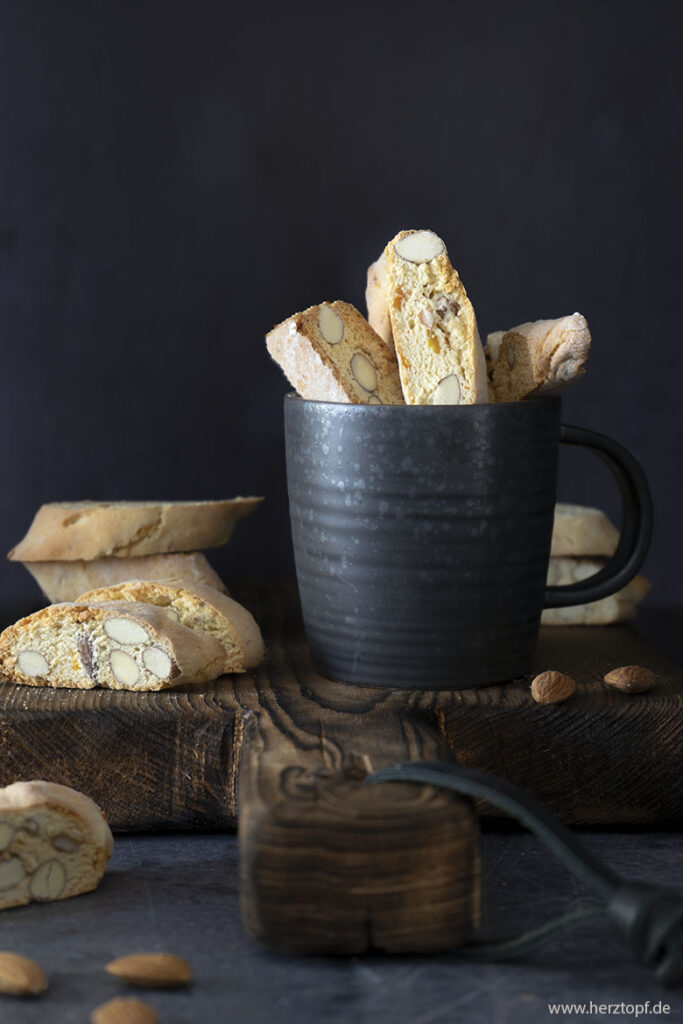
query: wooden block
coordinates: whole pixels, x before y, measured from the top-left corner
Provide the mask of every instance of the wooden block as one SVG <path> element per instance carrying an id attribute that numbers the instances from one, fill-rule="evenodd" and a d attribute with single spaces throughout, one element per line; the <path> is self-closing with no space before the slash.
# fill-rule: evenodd
<path id="1" fill-rule="evenodd" d="M 179 692 L 141 693 L 102 690 L 92 691 L 35 689 L 5 684 L 0 688 L 0 786 L 18 779 L 44 779 L 71 786 L 88 794 L 100 805 L 113 828 L 119 831 L 149 831 L 232 827 L 235 815 L 235 768 L 237 761 L 234 732 L 241 725 L 232 702 L 235 694 L 231 681 L 222 680 L 215 684 L 184 688 Z"/>
<path id="2" fill-rule="evenodd" d="M 353 954 L 376 948 L 392 952 L 424 952 L 451 948 L 469 939 L 479 921 L 479 860 L 478 827 L 471 803 L 430 787 L 406 785 L 363 785 L 367 773 L 400 760 L 444 758 L 448 753 L 436 730 L 380 708 L 365 712 L 360 730 L 357 716 L 328 706 L 322 717 L 286 713 L 249 715 L 240 768 L 239 795 L 240 885 L 243 922 L 251 936 L 288 951 Z"/>
<path id="3" fill-rule="evenodd" d="M 18 778 L 45 778 L 81 788 L 99 802 L 117 831 L 232 827 L 235 823 L 235 795 L 246 716 L 267 714 L 279 726 L 286 720 L 288 730 L 330 731 L 333 719 L 344 737 L 353 736 L 356 753 L 368 753 L 360 741 L 384 714 L 435 728 L 457 759 L 511 779 L 544 800 L 569 823 L 604 824 L 683 823 L 683 775 L 680 771 L 680 736 L 683 719 L 683 675 L 630 626 L 542 628 L 536 662 L 537 671 L 555 667 L 577 678 L 578 692 L 567 704 L 536 706 L 524 681 L 477 690 L 416 692 L 353 687 L 320 679 L 310 668 L 293 583 L 264 584 L 235 588 L 236 597 L 251 608 L 264 630 L 269 654 L 255 673 L 153 694 L 100 691 L 59 691 L 0 684 L 0 785 Z M 632 697 L 609 689 L 600 682 L 607 669 L 631 662 L 655 669 L 659 680 L 655 691 Z"/>
<path id="4" fill-rule="evenodd" d="M 425 952 L 454 947 L 470 938 L 478 923 L 480 866 L 477 822 L 471 802 L 431 788 L 409 786 L 364 786 L 365 775 L 395 761 L 449 757 L 436 723 L 404 719 L 402 702 L 383 690 L 331 685 L 311 671 L 293 591 L 284 602 L 275 590 L 267 591 L 259 620 L 273 623 L 268 633 L 268 664 L 257 671 L 251 696 L 259 696 L 246 715 L 239 770 L 240 890 L 243 920 L 249 935 L 290 952 L 359 953 L 369 948 Z M 247 688 L 242 691 L 242 708 L 250 701 Z"/>
<path id="5" fill-rule="evenodd" d="M 364 786 L 366 773 L 397 761 L 456 758 L 519 783 L 554 808 L 566 822 L 615 823 L 672 822 L 683 821 L 683 783 L 679 767 L 683 675 L 629 627 L 543 629 L 536 660 L 537 670 L 558 669 L 577 678 L 579 692 L 562 706 L 539 706 L 532 701 L 527 681 L 477 690 L 428 692 L 355 687 L 323 680 L 311 670 L 293 584 L 243 587 L 237 594 L 262 624 L 269 654 L 255 673 L 157 693 L 35 689 L 7 684 L 0 686 L 0 785 L 21 778 L 45 778 L 82 789 L 99 803 L 115 830 L 146 830 L 231 827 L 239 809 L 241 903 L 248 934 L 290 952 L 359 953 L 369 948 L 424 952 L 451 948 L 469 939 L 477 925 L 479 904 L 479 847 L 473 804 L 444 791 L 410 785 Z M 653 668 L 659 678 L 655 691 L 630 697 L 606 687 L 600 680 L 608 669 L 631 662 Z"/>

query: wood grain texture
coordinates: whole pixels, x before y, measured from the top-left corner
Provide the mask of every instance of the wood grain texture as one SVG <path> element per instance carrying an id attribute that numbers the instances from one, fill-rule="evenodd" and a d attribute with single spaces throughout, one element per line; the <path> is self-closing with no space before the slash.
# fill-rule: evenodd
<path id="1" fill-rule="evenodd" d="M 244 923 L 250 935 L 281 948 L 301 952 L 359 953 L 371 947 L 391 951 L 427 951 L 451 947 L 469 938 L 478 920 L 479 894 L 478 830 L 472 805 L 435 789 L 410 786 L 363 786 L 363 779 L 368 770 L 399 759 L 443 756 L 442 744 L 429 730 L 384 719 L 369 740 L 333 728 L 329 737 L 322 727 L 318 742 L 310 747 L 300 735 L 283 746 L 283 733 L 264 718 L 252 717 L 248 722 L 239 789 L 240 891 Z"/>
<path id="2" fill-rule="evenodd" d="M 226 715 L 220 687 L 188 687 L 179 692 L 138 694 L 108 691 L 51 691 L 4 685 L 0 693 L 0 784 L 5 785 L 16 779 L 40 778 L 68 785 L 87 793 L 101 806 L 114 829 L 139 831 L 233 826 L 235 809 L 231 768 L 236 762 L 233 734 L 238 721 L 232 711 Z"/>
<path id="3" fill-rule="evenodd" d="M 444 735 L 456 759 L 509 779 L 547 803 L 565 822 L 573 824 L 681 824 L 683 820 L 683 674 L 631 627 L 543 627 L 535 658 L 535 672 L 556 668 L 577 680 L 577 693 L 564 704 L 540 706 L 531 701 L 526 682 L 454 694 L 441 713 Z M 648 667 L 657 674 L 656 689 L 640 695 L 625 694 L 603 683 L 603 676 L 613 668 L 633 664 Z M 490 809 L 478 805 L 485 814 Z"/>
<path id="4" fill-rule="evenodd" d="M 477 690 L 416 692 L 354 687 L 323 680 L 310 670 L 293 583 L 261 583 L 234 589 L 262 625 L 268 657 L 255 673 L 153 694 L 100 691 L 54 691 L 0 684 L 0 785 L 21 778 L 42 777 L 81 788 L 99 802 L 118 831 L 232 827 L 235 823 L 236 789 L 247 716 L 268 719 L 304 744 L 319 742 L 320 730 L 345 750 L 351 735 L 355 753 L 372 755 L 373 731 L 383 719 L 419 723 L 436 731 L 458 759 L 509 778 L 545 800 L 569 823 L 683 823 L 683 773 L 679 772 L 683 726 L 683 675 L 631 627 L 543 628 L 536 657 L 536 670 L 559 669 L 577 678 L 578 693 L 564 705 L 540 706 L 531 701 L 526 680 Z M 605 670 L 627 663 L 643 664 L 658 673 L 657 687 L 646 695 L 624 695 L 600 683 Z"/>
<path id="5" fill-rule="evenodd" d="M 364 786 L 367 773 L 398 760 L 449 756 L 436 722 L 403 717 L 401 706 L 385 691 L 333 686 L 313 674 L 291 600 L 283 602 L 270 590 L 262 613 L 273 625 L 268 638 L 269 662 L 256 673 L 255 690 L 242 690 L 245 725 L 239 772 L 240 893 L 243 919 L 249 935 L 282 949 L 299 952 L 358 953 L 372 947 L 394 952 L 440 950 L 468 940 L 479 920 L 479 861 L 478 828 L 471 802 L 432 789 L 409 786 Z"/>
<path id="6" fill-rule="evenodd" d="M 479 896 L 478 828 L 471 804 L 438 790 L 411 786 L 364 786 L 366 773 L 399 760 L 443 758 L 449 754 L 436 729 L 379 706 L 357 714 L 329 706 L 321 716 L 319 702 L 305 696 L 291 706 L 286 700 L 260 714 L 248 714 L 239 780 L 240 890 L 244 923 L 251 936 L 290 951 L 356 953 L 372 947 L 390 951 L 426 951 L 449 948 L 469 938 L 478 920 Z"/>

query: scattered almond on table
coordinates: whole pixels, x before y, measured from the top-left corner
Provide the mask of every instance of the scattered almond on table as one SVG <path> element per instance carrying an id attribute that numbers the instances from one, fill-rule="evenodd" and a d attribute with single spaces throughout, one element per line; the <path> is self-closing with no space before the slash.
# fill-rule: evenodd
<path id="1" fill-rule="evenodd" d="M 542 704 L 550 704 L 563 702 L 574 694 L 576 687 L 576 683 L 574 679 L 557 671 L 546 671 L 536 676 L 531 684 L 531 695 L 536 702 Z"/>
<path id="2" fill-rule="evenodd" d="M 20 997 L 37 995 L 45 991 L 48 986 L 48 978 L 38 964 L 26 957 L 10 952 L 0 952 L 0 993 L 4 995 L 16 996 Z"/>
<path id="3" fill-rule="evenodd" d="M 192 971 L 186 961 L 174 955 L 165 953 L 137 953 L 118 958 L 106 965 L 106 970 L 111 974 L 135 986 L 147 988 L 172 988 L 184 986 L 192 980 Z"/>
<path id="4" fill-rule="evenodd" d="M 89 1018 L 90 1024 L 159 1024 L 159 1018 L 157 1012 L 150 1006 L 135 998 L 123 998 L 119 997 L 110 1000 L 94 1009 Z"/>
<path id="5" fill-rule="evenodd" d="M 605 683 L 626 693 L 632 694 L 641 693 L 651 690 L 656 682 L 656 676 L 652 671 L 641 666 L 631 665 L 614 669 L 604 676 Z"/>

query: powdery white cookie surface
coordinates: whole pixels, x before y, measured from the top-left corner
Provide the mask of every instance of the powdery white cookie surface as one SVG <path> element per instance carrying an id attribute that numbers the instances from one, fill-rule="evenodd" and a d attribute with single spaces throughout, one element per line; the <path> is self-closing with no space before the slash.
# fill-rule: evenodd
<path id="1" fill-rule="evenodd" d="M 564 503 L 557 503 L 555 509 L 551 548 L 551 556 L 610 556 L 615 552 L 619 539 L 619 532 L 604 512 L 596 508 Z"/>
<path id="2" fill-rule="evenodd" d="M 201 552 L 191 552 L 123 558 L 101 558 L 88 561 L 53 561 L 23 562 L 25 568 L 31 573 L 45 595 L 52 603 L 73 602 L 83 593 L 91 589 L 108 586 L 128 580 L 158 580 L 167 582 L 208 585 L 225 593 L 227 588 Z"/>
<path id="3" fill-rule="evenodd" d="M 485 351 L 489 384 L 489 397 L 491 401 L 516 401 L 529 397 L 556 394 L 582 374 L 590 352 L 591 338 L 586 320 L 579 312 L 552 320 L 541 320 L 522 324 L 505 331 L 498 331 L 488 335 Z"/>
<path id="4" fill-rule="evenodd" d="M 394 349 L 393 335 L 387 297 L 386 253 L 382 252 L 379 258 L 368 267 L 365 298 L 368 314 L 368 322 L 388 347 Z"/>
<path id="5" fill-rule="evenodd" d="M 37 900 L 65 899 L 94 889 L 101 879 L 113 847 L 113 837 L 104 817 L 95 803 L 84 794 L 65 786 L 43 781 L 19 781 L 0 790 L 0 908 L 22 905 Z"/>
<path id="6" fill-rule="evenodd" d="M 407 404 L 477 404 L 488 400 L 486 366 L 473 309 L 457 272 L 451 265 L 444 243 L 432 232 L 408 230 L 398 233 L 385 249 L 387 302 L 404 395 Z M 418 263 L 414 258 L 413 236 L 431 237 L 433 242 L 424 251 L 438 253 Z M 411 258 L 402 258 L 401 251 L 407 252 Z"/>
<path id="7" fill-rule="evenodd" d="M 349 303 L 336 301 L 310 307 L 273 328 L 266 337 L 268 351 L 301 397 L 310 400 L 359 404 L 404 404 L 395 356 L 357 310 Z"/>

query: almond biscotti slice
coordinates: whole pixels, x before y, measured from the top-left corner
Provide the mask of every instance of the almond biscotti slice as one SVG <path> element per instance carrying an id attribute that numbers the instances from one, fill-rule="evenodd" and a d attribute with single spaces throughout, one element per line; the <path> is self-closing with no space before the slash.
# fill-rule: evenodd
<path id="1" fill-rule="evenodd" d="M 540 320 L 488 335 L 485 350 L 489 383 L 489 401 L 507 402 L 557 393 L 582 374 L 590 351 L 591 337 L 586 320 L 580 313 L 576 312 L 571 315 L 552 320 Z"/>
<path id="2" fill-rule="evenodd" d="M 41 901 L 65 899 L 93 890 L 100 882 L 113 847 L 113 836 L 98 806 L 86 795 L 68 787 L 44 781 L 20 781 L 0 789 L 0 909 Z"/>
<path id="3" fill-rule="evenodd" d="M 558 585 L 562 586 L 585 581 L 600 571 L 607 563 L 607 558 L 589 557 L 575 557 L 553 556 L 549 561 L 547 580 L 547 585 Z M 637 575 L 615 595 L 624 601 L 636 603 L 642 600 L 650 590 L 650 583 L 644 576 Z"/>
<path id="4" fill-rule="evenodd" d="M 368 322 L 389 348 L 394 349 L 393 336 L 387 298 L 387 284 L 386 261 L 385 253 L 383 251 L 379 258 L 368 267 L 365 297 L 368 314 Z"/>
<path id="5" fill-rule="evenodd" d="M 164 554 L 170 552 L 192 552 L 226 543 L 238 521 L 255 509 L 264 500 L 259 497 L 239 497 L 231 500 L 187 502 L 94 502 L 88 501 L 49 503 L 39 509 L 25 537 L 7 556 L 11 560 L 26 562 L 64 560 L 91 560 L 106 557 L 125 557 Z"/>
<path id="6" fill-rule="evenodd" d="M 635 617 L 638 606 L 650 589 L 650 583 L 645 577 L 637 575 L 626 586 L 616 593 L 593 602 L 573 606 L 544 609 L 540 623 L 551 626 L 606 625 L 623 622 Z M 549 565 L 547 580 L 548 585 L 566 585 L 586 580 L 602 569 L 607 562 L 604 558 L 570 557 L 551 557 Z"/>
<path id="7" fill-rule="evenodd" d="M 431 230 L 403 230 L 385 248 L 387 300 L 404 397 L 408 404 L 475 404 L 488 401 L 485 360 L 478 333 L 474 311 L 456 270 L 452 267 L 443 241 Z"/>
<path id="8" fill-rule="evenodd" d="M 590 603 L 562 608 L 550 608 L 543 611 L 541 621 L 543 625 L 605 625 L 628 620 L 634 616 L 639 604 L 650 590 L 650 583 L 645 577 L 638 575 L 617 593 Z M 547 577 L 548 585 L 567 585 L 587 580 L 603 568 L 606 563 L 606 558 L 572 557 L 551 557 Z"/>
<path id="9" fill-rule="evenodd" d="M 619 532 L 604 512 L 596 508 L 566 503 L 557 503 L 555 507 L 551 547 L 551 556 L 611 556 L 616 550 L 619 539 Z"/>
<path id="10" fill-rule="evenodd" d="M 358 404 L 404 404 L 395 355 L 386 346 L 355 307 L 346 302 L 337 301 L 313 306 L 277 325 L 266 337 L 268 351 L 301 397 L 311 400 Z"/>
<path id="11" fill-rule="evenodd" d="M 541 626 L 602 626 L 625 622 L 636 617 L 638 602 L 630 601 L 617 595 L 611 595 L 597 601 L 587 604 L 566 607 L 550 608 L 543 610 L 541 618 Z"/>
<path id="12" fill-rule="evenodd" d="M 264 654 L 264 644 L 259 628 L 250 612 L 236 601 L 211 587 L 195 584 L 191 587 L 144 580 L 135 580 L 86 592 L 78 598 L 78 603 L 93 604 L 104 602 L 138 602 L 163 608 L 166 613 L 185 626 L 214 638 L 221 643 L 225 654 L 220 674 L 243 671 L 260 663 Z"/>
<path id="13" fill-rule="evenodd" d="M 226 594 L 228 590 L 202 553 L 193 552 L 123 558 L 102 558 L 89 561 L 51 561 L 23 562 L 24 566 L 32 575 L 47 598 L 53 603 L 74 602 L 83 593 L 89 590 L 131 580 L 143 579 L 190 585 L 201 584 L 210 586 Z"/>
<path id="14" fill-rule="evenodd" d="M 212 680 L 221 675 L 226 653 L 220 642 L 206 633 L 194 631 L 174 620 L 161 608 L 130 602 L 112 602 L 92 605 L 68 604 L 51 605 L 19 621 L 0 634 L 0 677 L 15 683 L 30 685 L 90 689 L 98 686 L 112 689 L 143 690 L 158 690 L 185 683 Z"/>

